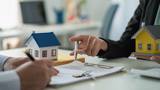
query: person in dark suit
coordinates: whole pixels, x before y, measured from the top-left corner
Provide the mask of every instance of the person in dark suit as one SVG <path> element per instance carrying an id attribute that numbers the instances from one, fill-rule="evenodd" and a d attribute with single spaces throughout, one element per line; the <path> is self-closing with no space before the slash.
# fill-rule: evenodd
<path id="1" fill-rule="evenodd" d="M 145 23 L 145 25 L 160 25 L 160 0 L 140 0 L 140 3 L 137 8 L 133 16 L 129 22 L 127 27 L 126 28 L 125 32 L 124 32 L 119 41 L 107 40 L 102 38 L 98 38 L 93 36 L 85 35 L 76 35 L 71 37 L 70 40 L 72 42 L 77 41 L 81 41 L 79 48 L 77 52 L 84 52 L 88 55 L 90 56 L 94 56 L 98 55 L 99 57 L 104 58 L 110 59 L 124 57 L 128 57 L 131 53 L 135 51 L 135 39 L 134 41 L 131 37 L 141 28 L 142 23 Z M 151 57 L 151 59 L 155 60 L 160 59 L 160 57 L 156 56 L 158 57 Z"/>

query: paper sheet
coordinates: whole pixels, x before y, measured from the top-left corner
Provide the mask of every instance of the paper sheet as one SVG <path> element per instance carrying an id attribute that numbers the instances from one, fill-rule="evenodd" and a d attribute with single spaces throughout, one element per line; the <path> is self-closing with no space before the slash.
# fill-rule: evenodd
<path id="1" fill-rule="evenodd" d="M 129 72 L 132 73 L 139 74 L 139 75 L 148 77 L 160 79 L 160 68 L 154 68 L 150 69 L 144 70 L 133 69 Z"/>
<path id="2" fill-rule="evenodd" d="M 76 61 L 70 64 L 65 65 L 57 67 L 56 68 L 61 72 L 57 75 L 59 76 L 52 77 L 52 79 L 50 83 L 50 85 L 62 85 L 69 84 L 80 81 L 90 79 L 92 78 L 90 77 L 86 77 L 76 78 L 72 76 L 76 74 L 81 74 L 85 72 L 86 71 L 91 71 L 91 73 L 89 73 L 93 76 L 92 77 L 99 77 L 107 75 L 121 71 L 124 68 L 122 67 L 114 67 L 110 69 L 106 69 L 97 67 L 86 66 L 82 63 Z"/>

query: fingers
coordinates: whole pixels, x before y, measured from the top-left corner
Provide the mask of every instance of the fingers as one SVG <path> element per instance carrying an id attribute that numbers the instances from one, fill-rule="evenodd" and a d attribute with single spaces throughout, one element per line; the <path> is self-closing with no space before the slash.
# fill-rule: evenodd
<path id="1" fill-rule="evenodd" d="M 30 61 L 28 58 L 23 58 L 25 59 L 20 59 L 19 62 L 16 63 L 19 65 L 20 65 Z"/>
<path id="2" fill-rule="evenodd" d="M 92 36 L 89 36 L 87 43 L 87 47 L 85 51 L 87 55 L 91 56 L 89 55 L 91 55 L 91 51 L 93 39 Z"/>
<path id="3" fill-rule="evenodd" d="M 8 59 L 4 66 L 4 70 L 10 70 L 15 69 L 21 65 L 27 62 L 29 62 L 29 59 L 27 58 L 11 58 L 13 57 L 9 58 Z"/>
<path id="4" fill-rule="evenodd" d="M 99 42 L 98 41 L 97 39 L 93 45 L 92 54 L 92 56 L 96 56 L 98 53 L 100 49 L 100 45 L 101 46 Z"/>
<path id="5" fill-rule="evenodd" d="M 53 68 L 48 68 L 48 71 L 49 77 L 56 76 L 59 72 L 57 69 Z"/>
<path id="6" fill-rule="evenodd" d="M 96 56 L 101 48 L 101 45 L 100 40 L 93 36 L 92 35 L 90 39 L 89 40 L 89 41 L 86 52 L 88 54 L 86 55 L 92 56 Z"/>
<path id="7" fill-rule="evenodd" d="M 76 35 L 71 37 L 68 39 L 72 42 L 77 41 L 84 41 L 84 39 L 85 39 L 89 36 L 85 35 Z"/>
<path id="8" fill-rule="evenodd" d="M 35 62 L 35 63 L 44 68 L 46 69 L 44 70 L 48 71 L 45 73 L 48 73 L 48 76 L 51 77 L 56 75 L 60 72 L 58 70 L 53 67 L 53 62 L 50 60 L 38 60 L 36 61 Z"/>
<path id="9" fill-rule="evenodd" d="M 72 42 L 79 41 L 79 46 L 78 47 L 79 49 L 83 49 L 86 48 L 86 47 L 88 43 L 88 38 L 91 36 L 85 35 L 76 35 L 78 36 L 74 36 L 70 38 L 71 43 Z"/>
<path id="10" fill-rule="evenodd" d="M 101 48 L 100 42 L 101 42 L 99 39 L 93 36 L 83 35 L 79 35 L 81 36 L 74 36 L 70 38 L 70 41 L 81 41 L 78 48 L 77 53 L 84 53 L 90 56 L 96 56 Z M 73 53 L 69 54 L 72 55 L 73 55 Z"/>
<path id="11" fill-rule="evenodd" d="M 93 46 L 96 40 L 93 36 L 90 36 L 88 40 L 88 45 L 87 46 L 86 53 L 90 56 L 92 56 L 92 52 Z"/>
<path id="12" fill-rule="evenodd" d="M 52 60 L 44 59 L 38 59 L 40 60 L 36 60 L 36 62 L 45 63 L 48 67 L 52 67 L 53 65 L 53 61 Z"/>
<path id="13" fill-rule="evenodd" d="M 56 68 L 53 67 L 53 61 L 48 60 L 44 60 L 44 61 L 47 65 L 48 66 L 51 73 L 51 76 L 57 75 L 59 72 Z"/>
<path id="14" fill-rule="evenodd" d="M 49 70 L 51 74 L 51 76 L 56 75 L 60 72 L 59 71 L 53 67 L 53 61 L 49 60 L 43 60 L 43 62 L 47 65 Z"/>
<path id="15" fill-rule="evenodd" d="M 49 67 L 53 67 L 53 61 L 49 60 L 41 60 Z"/>

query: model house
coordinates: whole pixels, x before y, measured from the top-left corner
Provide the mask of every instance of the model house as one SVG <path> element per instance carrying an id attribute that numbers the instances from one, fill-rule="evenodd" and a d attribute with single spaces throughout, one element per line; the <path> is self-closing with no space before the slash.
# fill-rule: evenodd
<path id="1" fill-rule="evenodd" d="M 151 55 L 155 55 L 160 54 L 160 26 L 158 25 L 156 26 L 146 26 L 140 29 L 133 37 L 135 39 L 136 43 L 136 53 L 145 54 Z"/>
<path id="2" fill-rule="evenodd" d="M 59 40 L 57 38 L 53 32 L 41 33 L 37 33 L 33 32 L 26 42 L 25 45 L 26 45 L 28 50 L 31 55 L 37 59 L 50 59 L 54 60 L 57 59 L 58 49 L 58 47 L 60 44 Z"/>

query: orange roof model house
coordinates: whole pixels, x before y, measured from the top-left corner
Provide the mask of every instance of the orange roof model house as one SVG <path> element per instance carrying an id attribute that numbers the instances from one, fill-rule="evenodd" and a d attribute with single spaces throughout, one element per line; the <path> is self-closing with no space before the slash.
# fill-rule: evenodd
<path id="1" fill-rule="evenodd" d="M 136 50 L 135 50 L 136 52 L 134 53 L 136 57 L 140 57 L 147 56 L 145 57 L 149 56 L 148 57 L 155 55 L 160 55 L 160 25 L 155 25 L 157 26 L 145 26 L 140 29 L 133 37 L 135 39 L 136 43 Z"/>

